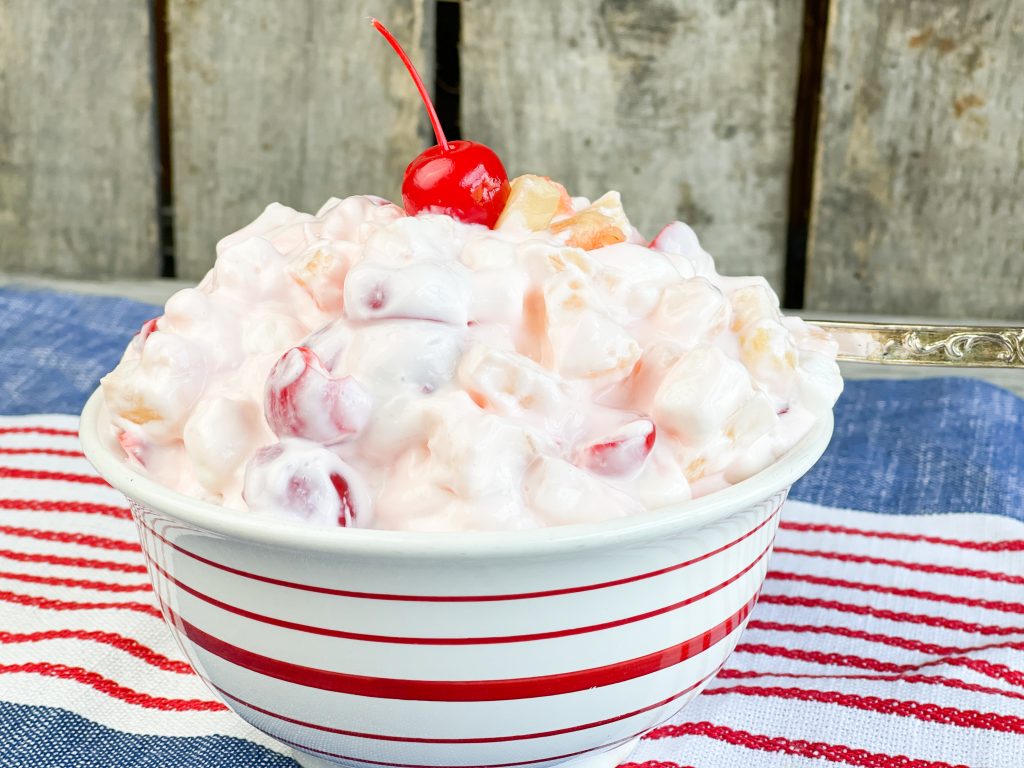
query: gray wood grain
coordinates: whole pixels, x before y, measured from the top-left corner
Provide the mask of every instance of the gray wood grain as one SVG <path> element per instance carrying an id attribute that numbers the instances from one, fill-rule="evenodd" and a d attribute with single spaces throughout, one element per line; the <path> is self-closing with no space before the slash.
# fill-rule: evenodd
<path id="1" fill-rule="evenodd" d="M 803 3 L 793 0 L 620 0 L 552 2 L 545 0 L 464 0 L 462 40 L 462 135 L 489 144 L 499 153 L 512 175 L 533 171 L 566 183 L 571 193 L 595 197 L 609 189 L 621 190 L 628 216 L 646 235 L 653 236 L 664 223 L 679 218 L 692 225 L 724 274 L 763 273 L 779 289 L 784 258 L 788 182 Z"/>
<path id="2" fill-rule="evenodd" d="M 862 0 L 833 2 L 826 54 L 807 290 L 808 306 L 820 309 L 1022 318 L 1024 312 L 1024 3 L 1001 0 L 946 0 L 942 2 Z"/>
<path id="3" fill-rule="evenodd" d="M 145 0 L 2 0 L 0 8 L 0 269 L 70 276 L 154 276 L 158 275 L 156 183 L 149 8 Z"/>
<path id="4" fill-rule="evenodd" d="M 215 241 L 252 221 L 272 200 L 313 212 L 329 197 L 369 192 L 398 200 L 404 167 L 427 145 L 425 115 L 417 92 L 397 57 L 367 21 L 370 14 L 380 17 L 399 38 L 429 84 L 432 78 L 433 3 L 425 0 L 381 0 L 338 3 L 331 0 L 298 0 L 285 4 L 272 0 L 169 0 L 174 177 L 176 262 L 179 277 L 198 278 L 213 264 Z"/>

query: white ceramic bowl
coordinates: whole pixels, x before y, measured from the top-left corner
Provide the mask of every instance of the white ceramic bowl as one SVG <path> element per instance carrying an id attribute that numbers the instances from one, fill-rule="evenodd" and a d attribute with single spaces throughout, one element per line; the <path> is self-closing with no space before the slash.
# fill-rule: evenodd
<path id="1" fill-rule="evenodd" d="M 570 761 L 575 766 L 614 766 L 631 748 L 637 736 L 673 716 L 709 682 L 735 646 L 762 586 L 782 504 L 790 486 L 816 462 L 832 435 L 831 415 L 774 465 L 744 482 L 683 506 L 609 522 L 506 533 L 423 534 L 353 529 L 314 529 L 255 519 L 172 492 L 124 464 L 99 393 L 91 397 L 82 415 L 81 438 L 86 456 L 109 483 L 128 496 L 151 578 L 167 622 L 194 668 L 232 709 L 257 728 L 293 748 L 304 765 L 401 766 L 545 766 Z"/>

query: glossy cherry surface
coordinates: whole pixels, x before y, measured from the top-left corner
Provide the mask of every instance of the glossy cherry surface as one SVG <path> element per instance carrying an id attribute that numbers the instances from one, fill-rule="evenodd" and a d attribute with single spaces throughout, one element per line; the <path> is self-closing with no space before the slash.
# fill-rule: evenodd
<path id="1" fill-rule="evenodd" d="M 406 170 L 402 187 L 403 204 L 410 215 L 422 212 L 447 214 L 464 222 L 482 224 L 492 228 L 504 208 L 510 192 L 507 174 L 499 158 L 489 147 L 475 142 L 458 140 L 449 143 L 447 152 L 439 144 L 428 149 L 415 158 Z"/>
<path id="2" fill-rule="evenodd" d="M 399 43 L 382 23 L 373 18 L 372 24 L 386 39 L 405 65 L 423 100 L 438 143 L 415 158 L 406 169 L 402 187 L 403 203 L 407 214 L 430 213 L 447 214 L 461 221 L 493 227 L 505 206 L 510 188 L 507 172 L 495 152 L 485 145 L 470 141 L 447 141 L 432 103 L 420 76 Z"/>

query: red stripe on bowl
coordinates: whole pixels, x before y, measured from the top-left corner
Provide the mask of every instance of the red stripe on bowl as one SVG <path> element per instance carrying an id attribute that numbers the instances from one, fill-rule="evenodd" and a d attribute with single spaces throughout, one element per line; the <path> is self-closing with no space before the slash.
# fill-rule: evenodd
<path id="1" fill-rule="evenodd" d="M 639 657 L 594 668 L 541 676 L 509 679 L 454 681 L 380 678 L 314 668 L 279 660 L 246 650 L 207 633 L 183 619 L 165 604 L 164 608 L 174 626 L 196 646 L 231 663 L 256 673 L 294 684 L 333 692 L 377 698 L 416 701 L 474 702 L 513 700 L 561 695 L 621 683 L 674 666 L 712 647 L 737 629 L 750 613 L 757 599 L 756 594 L 734 614 L 710 629 L 671 647 Z"/>
<path id="2" fill-rule="evenodd" d="M 771 547 L 771 542 L 756 558 L 739 572 L 715 586 L 681 601 L 643 613 L 597 624 L 528 634 L 497 636 L 467 637 L 438 637 L 396 636 L 360 633 L 304 624 L 261 614 L 226 603 L 185 584 L 171 575 L 146 553 L 147 560 L 152 568 L 174 586 L 204 602 L 217 608 L 253 621 L 296 631 L 325 636 L 360 641 L 412 645 L 428 645 L 447 646 L 513 643 L 553 639 L 615 628 L 662 615 L 699 602 L 739 580 L 764 559 Z"/>
<path id="3" fill-rule="evenodd" d="M 435 738 L 387 735 L 347 730 L 316 724 L 286 716 L 257 706 L 223 689 L 204 677 L 206 683 L 223 695 L 252 710 L 285 722 L 338 735 L 392 742 L 435 744 L 476 744 L 509 742 L 557 736 L 611 724 L 663 707 L 691 692 L 718 674 L 721 669 L 721 664 L 713 672 L 669 697 L 650 705 L 610 718 L 549 731 L 499 736 L 463 738 Z"/>
<path id="4" fill-rule="evenodd" d="M 496 595 L 412 595 L 370 592 L 336 589 L 294 582 L 261 575 L 216 562 L 185 549 L 168 540 L 138 517 L 139 525 L 159 540 L 179 553 L 204 564 L 232 574 L 262 582 L 293 589 L 346 597 L 409 602 L 485 602 L 540 598 L 602 589 L 648 579 L 690 566 L 730 549 L 758 532 L 777 515 L 782 507 L 780 502 L 766 518 L 741 536 L 718 548 L 692 559 L 656 570 L 624 578 L 602 582 L 550 590 Z"/>

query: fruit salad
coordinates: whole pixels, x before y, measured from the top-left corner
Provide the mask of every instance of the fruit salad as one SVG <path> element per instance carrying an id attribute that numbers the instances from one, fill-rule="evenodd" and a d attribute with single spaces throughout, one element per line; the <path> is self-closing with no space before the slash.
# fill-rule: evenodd
<path id="1" fill-rule="evenodd" d="M 175 293 L 160 317 L 145 324 L 101 386 L 126 461 L 173 490 L 243 513 L 306 524 L 417 531 L 506 530 L 608 520 L 668 506 L 685 515 L 687 501 L 741 481 L 773 463 L 830 410 L 842 387 L 831 339 L 812 325 L 781 314 L 775 293 L 762 277 L 722 277 L 688 225 L 669 224 L 650 243 L 631 225 L 616 192 L 590 202 L 544 176 L 526 175 L 513 179 L 493 227 L 429 209 L 410 215 L 403 208 L 371 195 L 331 199 L 314 215 L 273 203 L 251 224 L 219 242 L 215 265 L 197 287 Z"/>

